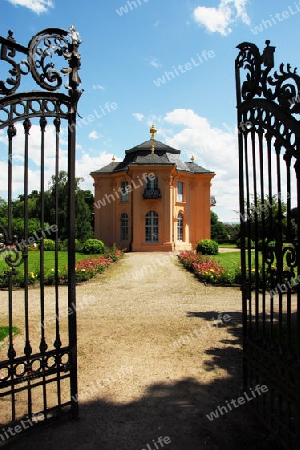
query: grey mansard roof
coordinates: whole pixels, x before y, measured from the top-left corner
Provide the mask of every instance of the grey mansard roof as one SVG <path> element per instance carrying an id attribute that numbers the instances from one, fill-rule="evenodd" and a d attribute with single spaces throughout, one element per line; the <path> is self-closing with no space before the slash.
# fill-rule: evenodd
<path id="1" fill-rule="evenodd" d="M 168 166 L 176 166 L 177 170 L 192 173 L 202 174 L 209 173 L 215 173 L 200 166 L 193 161 L 191 162 L 182 162 L 180 155 L 180 150 L 175 149 L 159 141 L 151 139 L 126 151 L 125 152 L 125 158 L 120 162 L 116 162 L 114 161 L 98 170 L 91 172 L 91 175 L 96 174 L 108 174 L 126 170 L 130 167 L 147 165 Z M 152 152 L 152 146 L 154 146 L 154 152 Z"/>

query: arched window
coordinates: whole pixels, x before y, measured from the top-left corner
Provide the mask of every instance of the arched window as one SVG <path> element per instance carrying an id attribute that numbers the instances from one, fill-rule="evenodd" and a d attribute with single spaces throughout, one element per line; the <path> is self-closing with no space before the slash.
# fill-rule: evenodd
<path id="1" fill-rule="evenodd" d="M 121 216 L 121 241 L 128 241 L 128 214 L 126 213 L 122 213 Z"/>
<path id="2" fill-rule="evenodd" d="M 145 219 L 145 238 L 146 242 L 158 242 L 159 231 L 158 222 L 158 214 L 154 211 L 150 211 L 146 214 Z"/>
<path id="3" fill-rule="evenodd" d="M 180 212 L 178 215 L 177 226 L 177 240 L 179 241 L 183 241 L 183 216 Z"/>

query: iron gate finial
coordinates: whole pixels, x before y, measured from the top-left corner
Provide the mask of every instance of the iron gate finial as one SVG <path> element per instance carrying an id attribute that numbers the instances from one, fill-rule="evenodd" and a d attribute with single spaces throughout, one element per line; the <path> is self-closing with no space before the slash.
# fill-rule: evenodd
<path id="1" fill-rule="evenodd" d="M 265 42 L 266 46 L 264 50 L 263 49 L 262 60 L 265 67 L 270 69 L 274 67 L 274 55 L 276 47 L 272 46 L 270 46 L 270 40 L 266 40 Z"/>

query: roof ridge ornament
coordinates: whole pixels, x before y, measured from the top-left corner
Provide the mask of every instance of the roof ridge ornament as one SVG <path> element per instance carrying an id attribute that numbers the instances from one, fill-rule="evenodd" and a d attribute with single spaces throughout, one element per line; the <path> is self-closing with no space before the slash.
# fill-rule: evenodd
<path id="1" fill-rule="evenodd" d="M 154 144 L 152 144 L 151 151 L 152 154 L 154 154 L 154 149 L 155 151 Z"/>
<path id="2" fill-rule="evenodd" d="M 157 133 L 157 129 L 155 127 L 153 123 L 152 126 L 150 130 L 151 136 L 151 140 L 155 140 L 155 133 Z"/>
<path id="3" fill-rule="evenodd" d="M 194 156 L 194 155 L 192 155 L 191 160 L 193 164 L 195 159 Z"/>

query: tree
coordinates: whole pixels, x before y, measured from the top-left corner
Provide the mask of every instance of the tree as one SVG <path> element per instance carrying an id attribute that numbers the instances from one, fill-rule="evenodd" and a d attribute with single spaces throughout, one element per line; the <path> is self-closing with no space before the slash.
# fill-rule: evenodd
<path id="1" fill-rule="evenodd" d="M 76 194 L 76 211 L 75 232 L 76 238 L 80 240 L 80 241 L 84 241 L 88 239 L 93 237 L 93 227 L 91 223 L 92 215 L 89 206 L 86 202 L 85 192 L 79 189 Z"/>
<path id="2" fill-rule="evenodd" d="M 218 220 L 218 218 L 217 214 L 212 211 L 211 212 L 211 238 L 219 243 L 223 242 L 227 240 L 228 240 L 228 234 L 226 229 L 223 223 Z"/>
<path id="3" fill-rule="evenodd" d="M 25 237 L 25 227 L 24 218 L 20 218 L 12 217 L 12 235 L 17 237 L 18 242 L 21 242 Z M 41 232 L 40 223 L 39 219 L 33 218 L 29 218 L 27 225 L 28 234 L 28 238 L 33 238 L 37 236 L 41 236 Z M 8 225 L 8 220 L 7 216 L 0 219 L 3 226 L 7 229 Z M 46 222 L 44 224 L 44 230 L 50 229 L 50 225 Z"/>
<path id="4" fill-rule="evenodd" d="M 237 242 L 235 241 L 239 238 L 240 232 L 240 224 L 238 223 L 225 223 L 224 226 L 229 237 L 229 240 L 233 242 Z"/>
<path id="5" fill-rule="evenodd" d="M 44 192 L 44 228 L 54 225 L 58 226 L 58 235 L 61 240 L 68 239 L 68 174 L 64 171 L 60 171 L 58 175 L 57 185 L 55 174 L 51 178 L 51 182 L 48 190 Z M 94 198 L 92 192 L 88 190 L 81 190 L 79 184 L 84 179 L 80 178 L 75 178 L 75 237 L 82 242 L 89 238 L 93 237 L 93 221 L 94 213 L 93 208 Z M 27 201 L 30 236 L 32 235 L 32 230 L 36 231 L 40 229 L 41 207 L 41 192 L 34 190 L 27 196 Z M 12 207 L 13 227 L 14 233 L 23 239 L 24 233 L 24 194 L 20 194 L 16 200 L 12 201 Z M 8 206 L 6 201 L 0 197 L 0 222 L 7 227 Z M 58 219 L 56 216 L 56 191 L 57 193 L 58 207 L 57 211 Z M 55 234 L 50 237 L 54 238 Z"/>
<path id="6" fill-rule="evenodd" d="M 0 198 L 0 222 L 2 218 L 7 216 L 8 208 L 7 202 L 1 197 Z"/>
<path id="7" fill-rule="evenodd" d="M 90 214 L 90 224 L 93 231 L 94 229 L 94 197 L 93 193 L 89 190 L 85 190 L 81 191 L 84 195 L 85 203 L 88 205 Z"/>
<path id="8" fill-rule="evenodd" d="M 246 229 L 250 229 L 250 238 L 253 240 L 257 239 L 258 240 L 268 237 L 269 238 L 275 239 L 274 231 L 276 226 L 280 225 L 281 227 L 282 238 L 285 239 L 287 226 L 286 215 L 287 207 L 285 203 L 274 194 L 271 198 L 267 196 L 262 200 L 260 198 L 254 199 L 254 197 L 247 210 L 245 204 L 245 212 L 243 216 L 241 213 L 241 219 L 247 224 Z"/>
<path id="9" fill-rule="evenodd" d="M 28 217 L 30 219 L 39 218 L 40 216 L 40 194 L 41 193 L 36 190 L 34 190 L 28 195 L 27 199 L 27 203 Z M 13 217 L 18 218 L 24 217 L 24 195 L 20 194 L 16 200 L 12 201 L 12 213 Z"/>
<path id="10" fill-rule="evenodd" d="M 67 201 L 68 197 L 68 174 L 64 171 L 60 171 L 57 178 L 57 184 L 55 175 L 51 176 L 52 183 L 46 193 L 45 191 L 45 219 L 51 224 L 56 224 L 58 227 L 58 231 L 60 239 L 63 240 L 68 238 L 68 205 Z M 83 241 L 93 236 L 92 217 L 92 213 L 89 204 L 92 193 L 86 194 L 90 191 L 84 191 L 79 188 L 79 184 L 84 179 L 79 177 L 75 179 L 75 214 L 76 218 L 75 227 L 75 237 L 81 241 Z M 55 204 L 56 200 L 56 193 L 58 200 L 58 219 L 57 221 Z"/>

